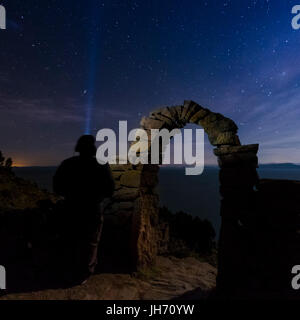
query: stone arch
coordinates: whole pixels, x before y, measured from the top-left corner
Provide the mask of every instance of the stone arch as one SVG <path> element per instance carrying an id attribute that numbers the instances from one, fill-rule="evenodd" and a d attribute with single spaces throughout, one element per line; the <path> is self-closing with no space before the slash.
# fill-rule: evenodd
<path id="1" fill-rule="evenodd" d="M 222 269 L 231 268 L 230 263 L 225 263 L 228 249 L 232 252 L 234 245 L 230 239 L 230 226 L 226 224 L 229 218 L 230 222 L 237 209 L 240 213 L 240 207 L 236 208 L 236 203 L 235 199 L 237 192 L 242 206 L 244 200 L 251 197 L 258 178 L 256 171 L 258 145 L 241 145 L 237 132 L 238 128 L 234 121 L 218 113 L 213 112 L 192 101 L 184 101 L 183 105 L 162 108 L 152 111 L 148 117 L 143 117 L 140 124 L 143 129 L 147 131 L 166 128 L 170 130 L 183 127 L 188 123 L 198 124 L 204 129 L 208 136 L 210 143 L 215 146 L 214 153 L 218 158 L 218 163 L 220 167 L 220 191 L 222 198 L 221 210 L 222 222 L 220 241 L 220 250 L 219 275 L 222 274 Z M 129 164 L 123 165 L 111 165 L 116 187 L 112 202 L 106 210 L 108 220 L 113 224 L 111 229 L 117 230 L 118 244 L 120 252 L 124 259 L 128 259 L 131 269 L 144 268 L 153 264 L 156 257 L 160 239 L 160 230 L 158 230 L 158 221 L 159 199 L 156 189 L 158 182 L 159 165 L 133 165 Z M 234 218 L 238 221 L 238 215 Z"/>

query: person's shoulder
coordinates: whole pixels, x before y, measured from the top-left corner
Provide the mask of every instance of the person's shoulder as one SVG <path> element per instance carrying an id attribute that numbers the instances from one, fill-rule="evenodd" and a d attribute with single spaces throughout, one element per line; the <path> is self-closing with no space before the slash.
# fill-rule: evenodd
<path id="1" fill-rule="evenodd" d="M 75 156 L 68 158 L 62 161 L 61 165 L 64 166 L 66 166 L 74 164 L 79 162 L 79 158 L 78 156 Z"/>

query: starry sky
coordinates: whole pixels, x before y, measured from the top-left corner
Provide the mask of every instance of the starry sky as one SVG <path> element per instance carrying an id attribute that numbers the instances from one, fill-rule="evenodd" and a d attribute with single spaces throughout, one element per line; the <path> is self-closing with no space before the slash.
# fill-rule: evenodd
<path id="1" fill-rule="evenodd" d="M 56 165 L 63 159 L 73 154 L 74 143 L 79 136 L 89 130 L 94 134 L 101 128 L 118 128 L 118 120 L 127 120 L 130 128 L 137 127 L 141 117 L 157 107 L 180 104 L 186 99 L 193 100 L 215 112 L 219 112 L 233 119 L 239 126 L 239 135 L 243 144 L 260 143 L 259 159 L 261 163 L 280 162 L 291 162 L 300 163 L 300 32 L 291 28 L 291 9 L 300 1 L 276 0 L 212 0 L 208 1 L 196 0 L 75 0 L 2 0 L 7 12 L 7 30 L 0 30 L 0 149 L 8 156 L 12 156 L 16 165 Z M 216 163 L 207 142 L 206 163 Z"/>

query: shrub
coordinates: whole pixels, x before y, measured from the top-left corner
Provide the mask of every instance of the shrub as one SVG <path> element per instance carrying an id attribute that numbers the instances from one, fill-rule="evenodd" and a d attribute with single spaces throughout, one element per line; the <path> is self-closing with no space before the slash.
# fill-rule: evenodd
<path id="1" fill-rule="evenodd" d="M 169 253 L 179 257 L 188 256 L 200 256 L 212 254 L 216 246 L 215 243 L 215 238 L 216 234 L 211 222 L 206 219 L 202 220 L 201 218 L 193 216 L 184 212 L 180 211 L 174 214 L 166 207 L 161 207 L 159 216 L 161 223 L 168 223 L 169 227 L 170 240 L 169 243 Z"/>

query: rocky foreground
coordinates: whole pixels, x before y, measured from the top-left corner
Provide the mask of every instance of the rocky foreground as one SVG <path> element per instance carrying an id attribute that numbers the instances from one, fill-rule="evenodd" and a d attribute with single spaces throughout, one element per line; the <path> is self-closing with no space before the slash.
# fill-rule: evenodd
<path id="1" fill-rule="evenodd" d="M 67 289 L 48 290 L 33 292 L 4 295 L 0 300 L 151 300 L 190 299 L 198 299 L 205 298 L 215 287 L 217 269 L 206 262 L 202 262 L 192 257 L 180 259 L 173 257 L 165 257 L 159 256 L 157 259 L 157 264 L 154 269 L 132 275 L 128 274 L 111 274 L 105 273 L 92 276 L 85 284 Z"/>
<path id="2" fill-rule="evenodd" d="M 138 272 L 132 274 L 128 271 L 105 268 L 106 265 L 112 266 L 120 264 L 115 262 L 110 264 L 105 259 L 105 253 L 116 252 L 109 247 L 105 250 L 107 244 L 116 243 L 119 247 L 121 242 L 115 240 L 115 234 L 106 220 L 106 233 L 112 235 L 112 239 L 107 239 L 103 234 L 102 245 L 102 265 L 106 271 L 94 275 L 85 284 L 69 288 L 63 288 L 59 285 L 54 284 L 57 279 L 48 263 L 55 257 L 55 250 L 59 237 L 57 226 L 63 209 L 54 195 L 46 191 L 40 190 L 36 184 L 15 176 L 11 170 L 0 166 L 0 265 L 7 266 L 7 286 L 10 292 L 1 292 L 0 300 L 142 300 L 161 300 L 193 298 L 198 299 L 207 297 L 216 286 L 216 276 L 215 259 L 209 259 L 211 252 L 211 244 L 214 233 L 206 223 L 199 220 L 195 221 L 188 215 L 182 213 L 174 216 L 164 208 L 162 215 L 164 219 L 162 223 L 164 236 L 160 244 L 160 253 L 164 256 L 157 256 L 155 267 L 140 268 Z M 189 242 L 199 244 L 191 236 L 195 233 L 198 239 L 199 234 L 207 235 L 207 241 L 203 241 L 205 248 L 197 245 L 198 250 L 209 253 L 200 260 L 199 255 L 194 247 L 189 246 Z M 192 226 L 202 226 L 202 228 L 193 231 Z M 129 258 L 126 254 L 123 261 Z M 178 240 L 174 235 L 179 236 Z"/>

